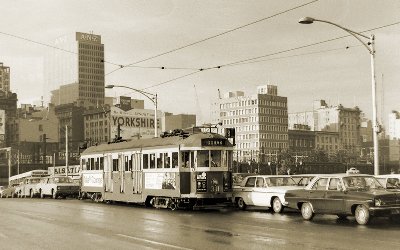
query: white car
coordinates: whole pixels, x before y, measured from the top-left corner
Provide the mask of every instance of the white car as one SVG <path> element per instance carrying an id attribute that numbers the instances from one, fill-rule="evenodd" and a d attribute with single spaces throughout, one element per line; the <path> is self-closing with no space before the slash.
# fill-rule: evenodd
<path id="1" fill-rule="evenodd" d="M 244 210 L 248 206 L 260 206 L 272 208 L 274 212 L 278 213 L 282 212 L 287 203 L 285 199 L 285 193 L 289 190 L 305 189 L 301 186 L 297 186 L 297 184 L 290 176 L 284 175 L 253 175 L 251 176 L 247 176 L 242 182 L 240 186 L 233 187 L 233 195 L 232 200 L 240 209 Z"/>
<path id="2" fill-rule="evenodd" d="M 389 174 L 385 175 L 379 175 L 375 176 L 376 178 L 380 183 L 384 187 L 387 189 L 398 190 L 400 189 L 400 174 Z"/>
<path id="3" fill-rule="evenodd" d="M 46 198 L 44 197 L 49 196 L 55 199 L 59 197 L 65 198 L 68 196 L 78 196 L 80 188 L 79 183 L 75 183 L 71 177 L 61 176 L 51 176 L 47 177 L 43 177 L 40 183 L 36 187 L 41 198 Z"/>

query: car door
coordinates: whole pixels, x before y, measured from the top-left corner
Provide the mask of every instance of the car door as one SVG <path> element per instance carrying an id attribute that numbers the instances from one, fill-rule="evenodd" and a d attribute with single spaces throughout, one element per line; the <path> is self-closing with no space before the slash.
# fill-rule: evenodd
<path id="1" fill-rule="evenodd" d="M 256 181 L 256 177 L 248 177 L 248 178 L 244 186 L 244 187 L 241 188 L 241 195 L 246 204 L 251 205 L 253 205 L 253 190 L 255 187 Z"/>
<path id="2" fill-rule="evenodd" d="M 327 213 L 339 213 L 343 212 L 344 208 L 344 196 L 343 187 L 341 182 L 339 178 L 330 178 L 328 187 L 325 193 L 324 210 Z"/>
<path id="3" fill-rule="evenodd" d="M 270 198 L 268 198 L 269 193 L 268 195 L 267 189 L 265 186 L 265 181 L 263 177 L 257 177 L 256 180 L 255 187 L 253 188 L 252 195 L 253 204 L 256 206 L 269 206 L 269 202 Z"/>
<path id="4" fill-rule="evenodd" d="M 320 178 L 316 181 L 308 192 L 307 197 L 308 199 L 311 203 L 315 212 L 321 212 L 325 210 L 325 193 L 327 189 L 328 182 L 328 178 L 323 177 L 325 178 Z"/>

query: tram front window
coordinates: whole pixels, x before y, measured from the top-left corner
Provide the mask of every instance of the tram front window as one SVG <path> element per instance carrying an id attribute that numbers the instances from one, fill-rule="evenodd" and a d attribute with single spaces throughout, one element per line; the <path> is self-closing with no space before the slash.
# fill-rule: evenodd
<path id="1" fill-rule="evenodd" d="M 221 151 L 219 150 L 213 150 L 209 152 L 211 153 L 210 157 L 210 161 L 211 167 L 221 167 Z"/>

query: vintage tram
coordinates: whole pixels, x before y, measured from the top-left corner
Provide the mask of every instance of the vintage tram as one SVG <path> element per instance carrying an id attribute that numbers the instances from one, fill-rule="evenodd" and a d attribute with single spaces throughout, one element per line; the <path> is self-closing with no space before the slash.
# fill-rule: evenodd
<path id="1" fill-rule="evenodd" d="M 117 201 L 132 203 L 142 203 L 146 205 L 161 208 L 169 208 L 173 210 L 180 208 L 199 208 L 230 203 L 232 192 L 232 156 L 233 146 L 228 139 L 218 134 L 200 132 L 191 134 L 181 133 L 166 134 L 162 137 L 118 142 L 89 147 L 81 155 L 81 197 L 89 197 L 95 200 L 108 202 Z"/>

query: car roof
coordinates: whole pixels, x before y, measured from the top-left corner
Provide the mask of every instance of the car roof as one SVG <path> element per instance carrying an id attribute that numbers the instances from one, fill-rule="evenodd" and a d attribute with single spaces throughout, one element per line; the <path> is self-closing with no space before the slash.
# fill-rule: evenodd
<path id="1" fill-rule="evenodd" d="M 276 177 L 292 177 L 289 175 L 249 175 L 251 176 L 246 176 L 246 178 L 253 177 L 261 177 L 265 178 Z"/>
<path id="2" fill-rule="evenodd" d="M 400 178 L 400 174 L 388 174 L 384 175 L 375 175 L 376 178 L 382 177 L 387 178 L 395 177 Z"/>
<path id="3" fill-rule="evenodd" d="M 374 175 L 364 174 L 353 174 L 349 173 L 351 174 L 341 173 L 337 173 L 335 174 L 324 174 L 320 176 L 323 177 L 340 177 L 338 178 L 343 177 L 358 177 L 356 176 L 363 177 L 369 177 Z"/>

